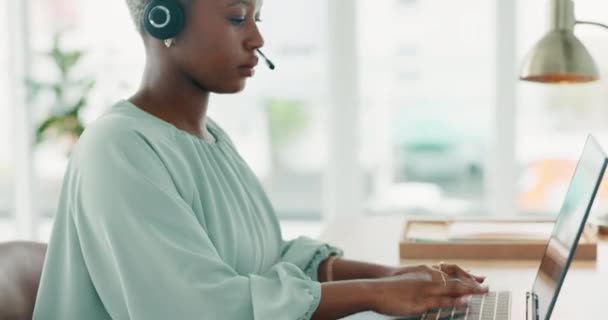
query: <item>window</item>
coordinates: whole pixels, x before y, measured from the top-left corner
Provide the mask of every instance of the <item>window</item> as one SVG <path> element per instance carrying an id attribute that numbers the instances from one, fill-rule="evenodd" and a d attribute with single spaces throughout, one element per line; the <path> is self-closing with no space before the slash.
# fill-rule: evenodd
<path id="1" fill-rule="evenodd" d="M 495 43 L 494 2 L 484 0 L 469 0 L 456 2 L 432 0 L 418 2 L 392 0 L 360 1 L 359 25 L 363 99 L 362 122 L 364 146 L 363 152 L 370 200 L 367 209 L 376 213 L 387 212 L 449 214 L 478 213 L 483 210 L 485 153 L 489 119 L 494 105 Z"/>
<path id="2" fill-rule="evenodd" d="M 488 151 L 497 146 L 489 145 L 495 129 L 490 126 L 500 114 L 496 113 L 497 54 L 496 1 L 478 0 L 449 1 L 377 0 L 358 2 L 357 29 L 361 103 L 359 140 L 367 213 L 486 214 L 486 204 L 492 189 L 485 184 L 489 177 Z M 255 76 L 242 94 L 212 96 L 209 114 L 231 135 L 240 152 L 263 183 L 280 218 L 319 220 L 323 205 L 325 170 L 332 163 L 328 149 L 330 118 L 329 32 L 331 24 L 326 0 L 291 0 L 265 2 L 260 26 L 265 38 L 264 52 L 276 63 L 277 69 L 271 72 L 261 63 Z M 30 0 L 29 14 L 32 57 L 32 78 L 40 81 L 57 82 L 57 72 L 52 60 L 43 54 L 52 48 L 54 35 L 62 30 L 59 44 L 63 50 L 81 50 L 84 54 L 73 70 L 76 79 L 95 79 L 95 85 L 86 95 L 89 103 L 80 116 L 84 126 L 94 120 L 112 104 L 136 90 L 145 63 L 143 45 L 131 21 L 124 1 L 110 1 L 101 6 L 95 0 Z M 548 86 L 518 82 L 514 74 L 513 80 L 517 85 L 517 165 L 519 176 L 519 207 L 523 213 L 537 214 L 557 211 L 586 134 L 593 131 L 602 142 L 608 142 L 608 91 L 604 90 L 607 82 L 575 86 Z M 34 148 L 35 194 L 42 196 L 35 202 L 40 216 L 52 217 L 56 207 L 71 140 L 43 140 Z M 547 21 L 546 1 L 520 1 L 518 5 L 518 23 L 512 27 L 518 38 L 518 63 L 544 32 Z M 11 109 L 0 106 L 0 215 L 10 218 L 13 195 Z M 608 32 L 589 26 L 578 26 L 575 32 L 595 57 L 603 75 L 608 75 Z M 577 18 L 608 23 L 601 13 L 608 11 L 608 5 L 592 0 L 576 0 Z M 52 112 L 52 95 L 40 93 L 29 105 L 34 127 Z M 9 97 L 11 81 L 4 73 L 0 78 L 0 95 Z M 8 50 L 0 51 L 0 64 L 5 67 L 9 62 Z M 608 206 L 608 191 L 601 190 L 599 205 Z M 8 16 L 3 4 L 0 18 Z M 0 31 L 4 36 L 9 28 Z"/>
<path id="3" fill-rule="evenodd" d="M 2 72 L 0 75 L 0 96 L 3 102 L 0 106 L 0 241 L 7 240 L 15 236 L 12 234 L 14 217 L 13 203 L 14 195 L 14 179 L 13 156 L 14 146 L 12 137 L 14 136 L 11 121 L 14 118 L 11 107 L 11 93 L 10 88 L 12 79 L 10 72 Z M 0 5 L 0 20 L 4 23 L 2 28 L 0 28 L 0 39 L 9 39 L 8 29 L 10 30 L 9 26 L 8 3 L 3 1 Z M 9 46 L 3 46 L 0 50 L 0 70 L 10 70 Z"/>
<path id="4" fill-rule="evenodd" d="M 608 140 L 608 94 L 606 90 L 608 70 L 608 60 L 604 59 L 608 54 L 608 32 L 600 28 L 580 25 L 575 28 L 575 33 L 594 57 L 602 77 L 601 81 L 589 84 L 565 85 L 552 85 L 523 83 L 519 83 L 517 143 L 517 157 L 520 170 L 519 185 L 520 190 L 519 205 L 523 213 L 556 214 L 561 206 L 578 158 L 582 150 L 586 135 L 592 132 L 604 145 Z M 519 13 L 518 34 L 520 39 L 518 56 L 521 62 L 533 46 L 547 31 L 548 10 L 546 1 L 521 1 L 519 3 Z M 608 23 L 605 13 L 608 9 L 608 3 L 589 0 L 575 0 L 577 19 Z M 604 182 L 595 207 L 605 212 L 608 204 L 608 190 Z M 539 16 L 546 17 L 539 20 Z"/>
<path id="5" fill-rule="evenodd" d="M 226 96 L 213 96 L 209 114 L 217 120 L 231 136 L 240 152 L 261 180 L 280 218 L 285 219 L 321 219 L 324 168 L 327 162 L 327 76 L 326 57 L 327 53 L 326 24 L 326 0 L 291 0 L 266 2 L 262 12 L 263 22 L 259 25 L 265 38 L 264 52 L 278 65 L 276 71 L 269 71 L 261 60 L 255 78 L 249 81 L 246 89 L 242 94 Z"/>

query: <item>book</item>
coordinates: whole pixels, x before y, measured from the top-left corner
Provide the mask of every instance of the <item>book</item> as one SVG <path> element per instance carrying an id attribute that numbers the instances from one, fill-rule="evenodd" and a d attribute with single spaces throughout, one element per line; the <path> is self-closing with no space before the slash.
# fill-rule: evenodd
<path id="1" fill-rule="evenodd" d="M 404 259 L 423 259 L 442 260 L 446 259 L 501 260 L 533 260 L 540 259 L 544 254 L 547 242 L 551 236 L 555 220 L 492 220 L 484 219 L 450 220 L 425 219 L 419 220 L 413 219 L 406 222 L 399 245 L 400 257 Z M 597 254 L 597 229 L 587 226 L 578 245 L 574 260 L 596 260 Z"/>

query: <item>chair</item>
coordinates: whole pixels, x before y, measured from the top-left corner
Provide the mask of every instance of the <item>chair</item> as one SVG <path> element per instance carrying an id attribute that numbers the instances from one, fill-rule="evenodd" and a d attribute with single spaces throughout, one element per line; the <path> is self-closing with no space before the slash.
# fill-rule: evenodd
<path id="1" fill-rule="evenodd" d="M 47 247 L 46 244 L 31 242 L 5 242 L 0 244 L 0 320 L 31 320 L 32 316 Z"/>

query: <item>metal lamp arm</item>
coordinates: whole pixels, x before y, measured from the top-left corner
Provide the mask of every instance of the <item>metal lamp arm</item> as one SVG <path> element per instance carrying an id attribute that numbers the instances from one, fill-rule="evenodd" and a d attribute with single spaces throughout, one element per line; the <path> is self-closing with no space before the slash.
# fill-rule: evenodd
<path id="1" fill-rule="evenodd" d="M 588 21 L 577 21 L 574 23 L 578 24 L 591 25 L 602 27 L 606 29 L 608 29 L 608 25 L 596 22 Z"/>

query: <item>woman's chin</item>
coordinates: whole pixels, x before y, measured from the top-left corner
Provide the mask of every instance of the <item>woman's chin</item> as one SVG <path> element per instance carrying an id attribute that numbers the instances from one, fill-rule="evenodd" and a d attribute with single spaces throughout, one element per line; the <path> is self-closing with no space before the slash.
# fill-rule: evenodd
<path id="1" fill-rule="evenodd" d="M 226 84 L 226 85 L 213 91 L 217 93 L 220 94 L 229 94 L 238 93 L 244 90 L 246 85 L 246 83 L 245 79 L 240 79 L 242 80 L 236 81 L 234 83 Z"/>

